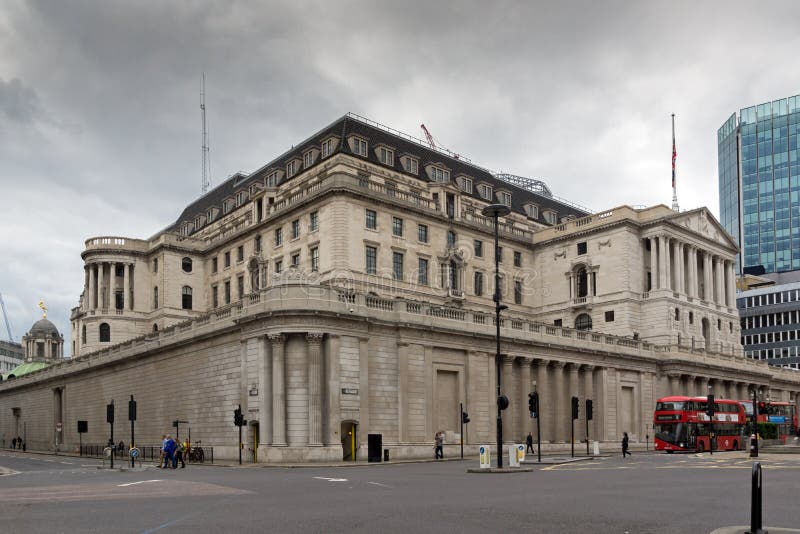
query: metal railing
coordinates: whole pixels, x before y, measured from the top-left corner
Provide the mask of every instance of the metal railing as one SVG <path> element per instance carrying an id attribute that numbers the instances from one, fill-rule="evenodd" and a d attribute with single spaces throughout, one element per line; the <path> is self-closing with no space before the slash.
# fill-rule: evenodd
<path id="1" fill-rule="evenodd" d="M 142 462 L 157 462 L 161 455 L 161 446 L 137 446 L 140 452 L 138 459 Z M 107 445 L 89 444 L 82 444 L 79 453 L 81 457 L 100 458 L 104 458 Z M 214 463 L 214 458 L 213 447 L 207 446 L 202 446 L 203 455 L 199 457 L 195 455 L 196 458 L 203 458 L 193 462 L 195 463 Z M 114 454 L 116 458 L 128 458 L 128 448 L 121 450 L 115 446 L 114 449 Z M 189 454 L 185 454 L 185 461 L 189 463 Z"/>

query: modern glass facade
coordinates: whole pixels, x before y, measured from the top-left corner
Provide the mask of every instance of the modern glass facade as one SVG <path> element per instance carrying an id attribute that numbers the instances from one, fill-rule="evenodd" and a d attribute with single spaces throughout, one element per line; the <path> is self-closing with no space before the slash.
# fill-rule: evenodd
<path id="1" fill-rule="evenodd" d="M 800 269 L 800 148 L 797 143 L 800 132 L 800 95 L 746 108 L 740 110 L 737 124 L 735 113 L 718 129 L 718 160 L 720 211 L 721 223 L 739 242 L 741 250 L 739 261 L 740 270 L 762 265 L 767 274 Z"/>

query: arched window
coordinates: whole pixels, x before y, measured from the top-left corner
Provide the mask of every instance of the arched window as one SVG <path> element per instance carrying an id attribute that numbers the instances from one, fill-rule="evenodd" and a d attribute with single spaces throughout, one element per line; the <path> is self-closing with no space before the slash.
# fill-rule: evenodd
<path id="1" fill-rule="evenodd" d="M 183 286 L 182 291 L 182 308 L 188 310 L 192 310 L 192 288 L 188 286 Z"/>
<path id="2" fill-rule="evenodd" d="M 191 258 L 185 256 L 182 260 L 182 270 L 187 273 L 191 273 L 192 271 L 192 262 Z"/>
<path id="3" fill-rule="evenodd" d="M 86 344 L 87 341 L 86 325 L 82 325 L 81 334 L 81 342 L 82 344 Z"/>
<path id="4" fill-rule="evenodd" d="M 576 295 L 578 298 L 587 297 L 588 293 L 587 272 L 585 268 L 581 267 L 578 271 L 576 275 Z"/>
<path id="5" fill-rule="evenodd" d="M 99 327 L 99 342 L 110 342 L 111 333 L 110 332 L 110 327 L 108 323 L 101 323 Z"/>
<path id="6" fill-rule="evenodd" d="M 589 315 L 584 313 L 576 317 L 575 324 L 575 329 L 580 330 L 592 330 L 592 320 Z"/>
<path id="7" fill-rule="evenodd" d="M 674 319 L 675 321 L 679 321 L 680 319 L 680 313 L 679 308 L 676 307 L 674 310 Z"/>
<path id="8" fill-rule="evenodd" d="M 154 333 L 158 332 L 158 325 L 155 323 L 154 322 L 152 329 L 152 330 Z"/>

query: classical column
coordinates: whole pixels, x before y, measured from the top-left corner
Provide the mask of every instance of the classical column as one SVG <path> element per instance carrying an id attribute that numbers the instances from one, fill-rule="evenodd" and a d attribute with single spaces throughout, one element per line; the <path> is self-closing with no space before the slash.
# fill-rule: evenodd
<path id="1" fill-rule="evenodd" d="M 98 306 L 101 310 L 105 310 L 107 307 L 107 303 L 105 299 L 105 287 L 104 283 L 105 263 L 101 261 L 98 265 Z"/>
<path id="2" fill-rule="evenodd" d="M 702 300 L 706 302 L 713 302 L 713 294 L 712 269 L 711 254 L 707 252 L 703 252 L 703 272 L 704 288 Z"/>
<path id="3" fill-rule="evenodd" d="M 658 270 L 657 239 L 654 237 L 649 238 L 650 244 L 650 275 L 651 285 L 650 290 L 658 289 L 658 278 L 659 268 Z"/>
<path id="4" fill-rule="evenodd" d="M 593 412 L 597 412 L 598 404 L 594 398 L 594 382 L 593 378 L 594 366 L 590 365 L 583 365 L 584 383 L 584 388 L 585 398 L 593 400 Z M 596 440 L 598 439 L 595 428 L 597 419 L 593 413 L 593 418 L 589 423 L 589 438 Z M 584 403 L 584 409 L 585 407 L 585 401 Z M 583 430 L 585 431 L 585 426 Z"/>
<path id="5" fill-rule="evenodd" d="M 516 438 L 514 422 L 515 404 L 513 397 L 513 370 L 514 356 L 503 356 L 503 367 L 502 374 L 501 393 L 505 395 L 509 400 L 509 405 L 503 414 L 503 434 L 504 442 L 514 443 Z"/>
<path id="6" fill-rule="evenodd" d="M 324 345 L 324 353 L 326 356 L 325 374 L 326 378 L 327 400 L 324 407 L 324 426 L 326 435 L 325 444 L 330 445 L 339 445 L 341 437 L 339 433 L 341 425 L 340 392 L 340 379 L 341 375 L 339 357 L 340 337 L 337 335 L 329 335 L 325 338 Z"/>
<path id="7" fill-rule="evenodd" d="M 116 263 L 112 261 L 109 265 L 109 308 L 115 311 L 116 307 L 115 293 L 116 291 Z"/>
<path id="8" fill-rule="evenodd" d="M 686 289 L 685 278 L 685 273 L 684 266 L 685 268 L 684 253 L 684 243 L 679 241 L 677 245 L 678 249 L 678 284 L 677 291 L 681 293 L 687 293 Z"/>
<path id="9" fill-rule="evenodd" d="M 285 446 L 287 443 L 286 430 L 286 404 L 285 381 L 285 362 L 284 358 L 285 340 L 285 336 L 278 334 L 272 334 L 268 336 L 271 344 L 272 360 L 272 401 L 273 445 L 278 446 Z"/>
<path id="10" fill-rule="evenodd" d="M 130 264 L 126 263 L 123 266 L 123 309 L 127 310 L 131 307 L 129 305 L 130 281 L 130 277 L 129 270 L 133 268 Z"/>
<path id="11" fill-rule="evenodd" d="M 664 289 L 669 289 L 672 287 L 671 282 L 671 253 L 670 238 L 667 236 L 662 236 L 662 242 L 663 246 L 662 250 L 664 255 L 663 263 L 664 267 L 664 273 L 663 277 L 664 281 Z"/>
<path id="12" fill-rule="evenodd" d="M 570 413 L 568 419 L 570 428 L 567 429 L 571 437 L 571 397 L 579 397 L 579 385 L 578 381 L 579 377 L 579 365 L 574 363 L 569 363 L 569 378 L 568 393 L 570 409 Z M 581 407 L 579 410 L 579 419 L 574 423 L 575 427 L 575 437 L 582 435 L 583 424 L 582 423 L 585 410 Z"/>
<path id="13" fill-rule="evenodd" d="M 553 364 L 553 378 L 554 386 L 550 400 L 550 404 L 554 406 L 554 432 L 553 434 L 555 442 L 567 442 L 566 431 L 566 425 L 567 414 L 566 409 L 569 403 L 565 401 L 565 379 L 563 371 L 566 362 L 556 361 Z"/>
<path id="14" fill-rule="evenodd" d="M 270 348 L 266 336 L 260 336 L 257 341 L 257 355 L 259 390 L 259 417 L 260 439 L 261 443 L 265 445 L 272 445 L 272 434 L 273 430 L 272 415 L 272 365 L 270 355 Z M 127 264 L 124 271 L 127 272 Z"/>
<path id="15" fill-rule="evenodd" d="M 673 239 L 671 242 L 672 266 L 672 288 L 673 292 L 680 292 L 680 264 L 679 243 L 678 241 Z"/>
<path id="16" fill-rule="evenodd" d="M 668 375 L 670 386 L 670 395 L 676 396 L 681 394 L 680 389 L 680 374 L 670 374 Z"/>
<path id="17" fill-rule="evenodd" d="M 715 301 L 717 304 L 724 305 L 725 303 L 724 283 L 723 260 L 720 258 L 716 258 L 715 264 L 716 284 L 716 288 Z"/>
<path id="18" fill-rule="evenodd" d="M 659 289 L 667 289 L 667 272 L 668 266 L 667 255 L 667 239 L 665 235 L 661 235 L 658 239 L 658 256 L 659 278 Z"/>
<path id="19" fill-rule="evenodd" d="M 537 363 L 537 378 L 536 389 L 539 394 L 540 413 L 538 414 L 539 420 L 539 427 L 543 434 L 539 438 L 543 443 L 545 440 L 552 441 L 552 432 L 548 430 L 551 419 L 550 412 L 550 408 L 547 404 L 549 390 L 549 386 L 547 378 L 548 374 L 548 365 L 549 361 L 541 358 Z"/>
<path id="20" fill-rule="evenodd" d="M 734 267 L 734 262 L 730 261 L 726 261 L 726 269 L 728 274 L 727 278 L 726 297 L 726 303 L 728 307 L 732 308 L 736 308 L 735 298 L 736 288 L 736 279 Z"/>
<path id="21" fill-rule="evenodd" d="M 689 281 L 687 294 L 692 297 L 698 297 L 697 270 L 697 257 L 696 255 L 697 251 L 696 247 L 689 245 L 688 248 L 688 255 L 687 259 L 688 263 L 688 277 Z"/>
<path id="22" fill-rule="evenodd" d="M 528 395 L 532 392 L 531 381 L 531 368 L 532 358 L 523 356 L 518 358 L 520 369 L 520 374 L 518 394 L 520 400 L 519 417 L 520 424 L 518 433 L 523 440 L 519 443 L 523 443 L 528 433 L 532 431 L 532 427 L 530 413 L 528 409 Z"/>
<path id="23" fill-rule="evenodd" d="M 322 437 L 323 379 L 323 366 L 321 350 L 322 333 L 308 333 L 306 337 L 308 356 L 308 405 L 309 445 L 322 445 Z"/>
<path id="24" fill-rule="evenodd" d="M 88 266 L 89 272 L 88 303 L 88 309 L 92 310 L 96 309 L 96 283 L 95 264 L 89 262 Z"/>

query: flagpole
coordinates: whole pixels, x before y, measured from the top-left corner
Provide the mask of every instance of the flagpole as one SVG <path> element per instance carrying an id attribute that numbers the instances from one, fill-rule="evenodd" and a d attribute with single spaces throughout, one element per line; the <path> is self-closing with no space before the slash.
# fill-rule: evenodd
<path id="1" fill-rule="evenodd" d="M 675 127 L 675 115 L 674 113 L 671 115 L 672 119 L 672 189 L 673 193 L 672 202 L 672 208 L 675 212 L 680 211 L 677 198 L 676 185 L 676 158 Z"/>

